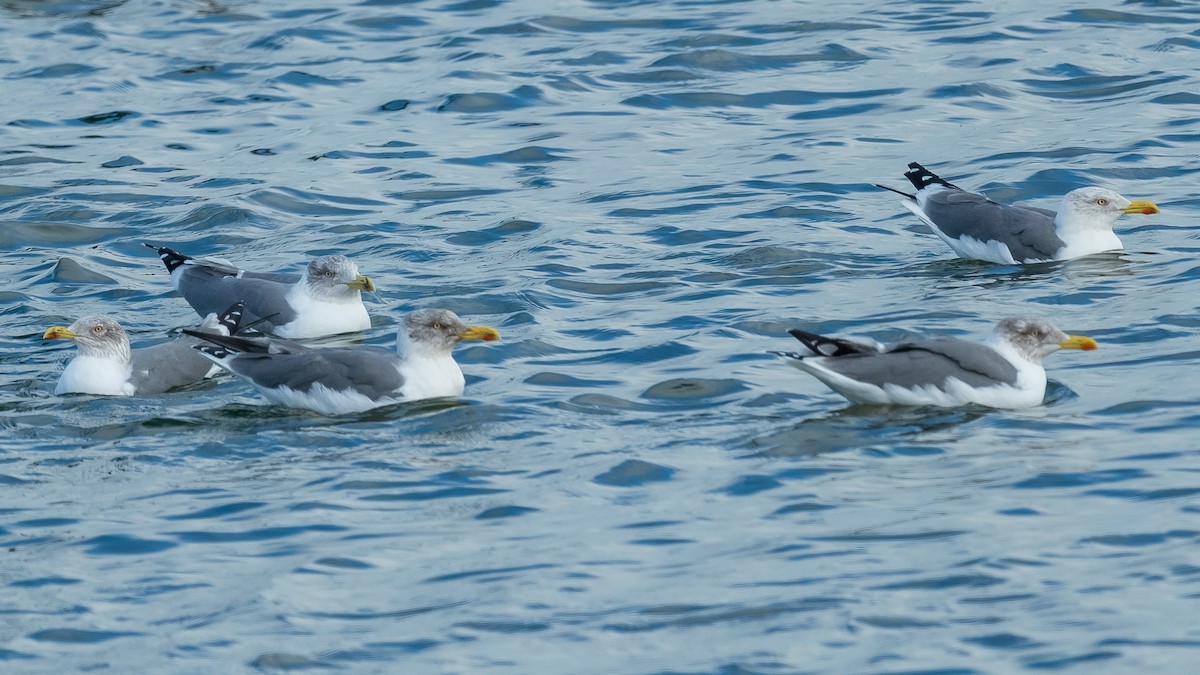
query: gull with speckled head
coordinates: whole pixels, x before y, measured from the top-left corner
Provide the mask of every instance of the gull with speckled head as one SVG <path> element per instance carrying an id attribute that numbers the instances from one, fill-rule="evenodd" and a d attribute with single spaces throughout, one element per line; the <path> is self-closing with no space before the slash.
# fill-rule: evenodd
<path id="1" fill-rule="evenodd" d="M 220 370 L 192 348 L 201 343 L 197 338 L 185 335 L 164 343 L 141 349 L 132 349 L 127 333 L 117 321 L 108 316 L 99 315 L 80 318 L 69 326 L 53 326 L 44 332 L 42 339 L 73 339 L 80 353 L 69 362 L 61 375 L 55 390 L 56 395 L 75 393 L 126 396 L 159 394 L 175 388 L 198 382 Z M 198 334 L 227 336 L 237 333 L 243 317 L 242 303 L 235 303 L 219 315 L 210 314 L 194 332 Z"/>
<path id="2" fill-rule="evenodd" d="M 1069 336 L 1045 319 L 1016 317 L 1002 320 L 983 344 L 948 336 L 924 338 L 888 347 L 877 343 L 854 341 L 823 336 L 799 330 L 788 331 L 806 347 L 804 352 L 771 352 L 788 359 L 792 365 L 809 373 L 852 402 L 874 404 L 922 405 L 950 407 L 972 404 L 998 408 L 1019 408 L 1040 405 L 1044 400 L 1047 378 L 1041 361 L 1047 356 L 1062 349 L 1093 350 L 1098 344 L 1087 336 Z"/>
<path id="3" fill-rule="evenodd" d="M 423 309 L 406 314 L 398 331 L 395 351 L 373 346 L 334 348 L 311 348 L 288 340 L 238 338 L 189 333 L 210 343 L 195 348 L 208 359 L 247 381 L 272 403 L 332 415 L 359 412 L 399 402 L 441 397 L 458 397 L 464 392 L 464 375 L 452 355 L 452 349 L 462 340 L 492 341 L 500 338 L 497 330 L 486 326 L 468 326 L 453 312 L 443 309 Z"/>
<path id="4" fill-rule="evenodd" d="M 375 291 L 375 285 L 370 278 L 361 274 L 353 261 L 342 255 L 326 255 L 312 259 L 303 276 L 283 273 L 246 271 L 220 259 L 191 257 L 168 248 L 145 244 L 156 250 L 171 276 L 174 287 L 202 317 L 236 300 L 244 301 L 247 319 L 262 331 L 293 339 L 314 338 L 369 329 L 371 322 L 361 298 L 361 291 Z"/>
<path id="5" fill-rule="evenodd" d="M 1114 223 L 1124 214 L 1154 214 L 1160 211 L 1153 202 L 1142 200 L 1132 201 L 1109 189 L 1100 187 L 1083 187 L 1067 193 L 1062 199 L 1057 211 L 1033 207 L 999 204 L 980 194 L 968 192 L 944 180 L 915 161 L 904 175 L 916 189 L 915 195 L 881 185 L 876 186 L 904 196 L 903 205 L 926 224 L 962 258 L 984 260 L 1001 264 L 1030 263 L 1070 259 L 1124 248 L 1113 230 Z"/>

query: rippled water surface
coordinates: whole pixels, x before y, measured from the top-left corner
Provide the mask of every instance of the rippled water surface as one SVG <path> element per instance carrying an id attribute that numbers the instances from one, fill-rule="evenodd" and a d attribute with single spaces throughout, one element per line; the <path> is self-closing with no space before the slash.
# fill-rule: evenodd
<path id="1" fill-rule="evenodd" d="M 1200 151 L 1200 11 L 1193 2 L 645 2 L 629 1 L 99 2 L 14 0 L 0 4 L 0 362 L 0 586 L 0 672 L 453 672 L 458 673 L 1189 672 L 1200 657 L 1200 414 L 1200 239 L 1196 169 Z M 267 406 L 246 384 L 224 377 L 160 397 L 52 396 L 72 345 L 39 341 L 43 329 L 94 312 L 114 314 L 143 346 L 196 321 L 144 240 L 265 269 L 298 269 L 312 255 L 344 251 L 378 282 L 371 332 L 345 339 L 390 345 L 400 312 L 439 305 L 501 330 L 502 342 L 459 348 L 467 395 L 334 419 Z M 788 327 L 897 339 L 924 329 L 981 339 L 1001 316 L 1038 313 L 1101 342 L 1100 351 L 1052 356 L 1046 405 L 1018 412 L 855 407 L 765 352 L 793 347 Z M 901 187 L 906 162 L 920 161 L 962 186 L 1051 208 L 1067 189 L 1096 183 L 1160 203 L 1162 214 L 1119 221 L 1127 252 L 1022 268 L 959 260 L 874 181 Z"/>

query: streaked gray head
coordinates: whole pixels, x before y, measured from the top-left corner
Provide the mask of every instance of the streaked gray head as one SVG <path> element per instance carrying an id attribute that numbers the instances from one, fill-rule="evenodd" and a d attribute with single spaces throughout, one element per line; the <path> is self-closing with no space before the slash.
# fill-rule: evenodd
<path id="1" fill-rule="evenodd" d="M 494 329 L 484 326 L 470 326 L 452 311 L 438 308 L 414 310 L 404 317 L 403 325 L 399 333 L 399 349 L 401 353 L 410 353 L 419 352 L 431 355 L 440 355 L 449 354 L 453 347 L 462 340 L 480 340 L 491 341 L 499 338 L 499 334 Z"/>
<path id="2" fill-rule="evenodd" d="M 66 337 L 74 340 L 83 355 L 118 359 L 126 362 L 131 358 L 130 343 L 125 330 L 112 318 L 105 316 L 89 316 L 77 320 L 68 327 L 69 334 L 60 334 L 59 337 Z"/>
<path id="3" fill-rule="evenodd" d="M 358 297 L 367 278 L 361 276 L 355 263 L 344 255 L 328 255 L 315 258 L 308 265 L 305 278 L 310 293 L 315 296 L 330 299 L 353 299 Z"/>
<path id="4" fill-rule="evenodd" d="M 1008 343 L 1033 363 L 1041 363 L 1043 358 L 1063 348 L 1063 344 L 1071 337 L 1044 318 L 1014 317 L 1005 319 L 998 324 L 993 333 L 994 338 Z"/>
<path id="5" fill-rule="evenodd" d="M 1112 226 L 1131 204 L 1130 200 L 1109 189 L 1095 186 L 1075 189 L 1064 196 L 1056 217 L 1061 225 L 1084 229 L 1104 229 L 1111 230 Z"/>

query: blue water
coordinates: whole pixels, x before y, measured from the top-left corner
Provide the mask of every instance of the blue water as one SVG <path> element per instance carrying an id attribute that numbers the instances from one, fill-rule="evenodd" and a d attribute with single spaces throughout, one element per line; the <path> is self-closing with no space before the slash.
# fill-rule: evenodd
<path id="1" fill-rule="evenodd" d="M 1198 156 L 1200 152 L 1200 9 L 1188 2 L 1007 3 L 514 1 L 21 2 L 0 5 L 0 496 L 0 672 L 835 673 L 1190 672 L 1200 658 L 1200 463 Z M 390 344 L 400 312 L 439 305 L 501 330 L 501 342 L 459 348 L 467 395 L 334 419 L 270 407 L 244 384 L 226 377 L 158 398 L 53 397 L 70 345 L 37 340 L 46 327 L 99 311 L 116 316 L 144 345 L 196 320 L 143 240 L 264 269 L 297 269 L 313 255 L 344 251 L 378 282 L 367 343 Z M 1022 411 L 903 409 L 854 406 L 765 352 L 793 347 L 788 327 L 897 339 L 923 329 L 981 339 L 1000 317 L 1035 313 L 1101 342 L 1100 351 L 1051 356 L 1046 405 Z M 1159 203 L 1162 214 L 1119 221 L 1127 252 L 1026 268 L 959 260 L 874 181 L 902 187 L 906 162 L 919 161 L 961 186 L 1050 208 L 1067 189 L 1095 183 Z"/>

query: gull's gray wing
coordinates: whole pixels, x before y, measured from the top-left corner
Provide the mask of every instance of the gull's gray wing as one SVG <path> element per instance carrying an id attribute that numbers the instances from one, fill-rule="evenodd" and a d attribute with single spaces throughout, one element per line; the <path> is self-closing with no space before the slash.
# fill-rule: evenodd
<path id="1" fill-rule="evenodd" d="M 135 393 L 139 395 L 159 394 L 174 388 L 202 381 L 214 365 L 193 348 L 200 341 L 192 337 L 182 336 L 174 340 L 147 348 L 132 350 L 130 381 L 135 385 Z"/>
<path id="2" fill-rule="evenodd" d="M 830 357 L 821 362 L 824 368 L 855 380 L 881 387 L 887 383 L 909 389 L 919 386 L 943 387 L 946 380 L 952 376 L 972 387 L 994 386 L 1001 384 L 1014 385 L 1017 380 L 1017 369 L 993 349 L 988 346 L 952 337 L 940 337 L 898 345 L 881 354 L 851 354 L 840 357 Z"/>
<path id="3" fill-rule="evenodd" d="M 393 351 L 374 347 L 344 348 L 309 349 L 294 353 L 239 353 L 227 359 L 224 364 L 232 372 L 249 380 L 258 387 L 266 389 L 285 387 L 301 392 L 309 392 L 315 384 L 320 384 L 334 391 L 352 390 L 375 401 L 395 393 L 404 383 L 396 367 L 398 359 Z"/>
<path id="4" fill-rule="evenodd" d="M 286 296 L 290 287 L 286 284 L 266 279 L 252 278 L 238 278 L 225 275 L 218 269 L 205 265 L 185 265 L 179 271 L 177 288 L 186 301 L 202 316 L 215 312 L 220 312 L 237 300 L 245 303 L 245 320 L 247 324 L 254 322 L 256 328 L 266 331 L 294 320 L 298 314 L 287 301 Z"/>
<path id="5" fill-rule="evenodd" d="M 982 195 L 955 189 L 932 190 L 924 199 L 922 211 L 946 236 L 955 239 L 965 236 L 984 242 L 997 240 L 1007 246 L 1014 260 L 1052 259 L 1057 251 L 1065 245 L 1056 232 L 1053 212 L 1043 209 L 1005 205 L 990 200 Z"/>

